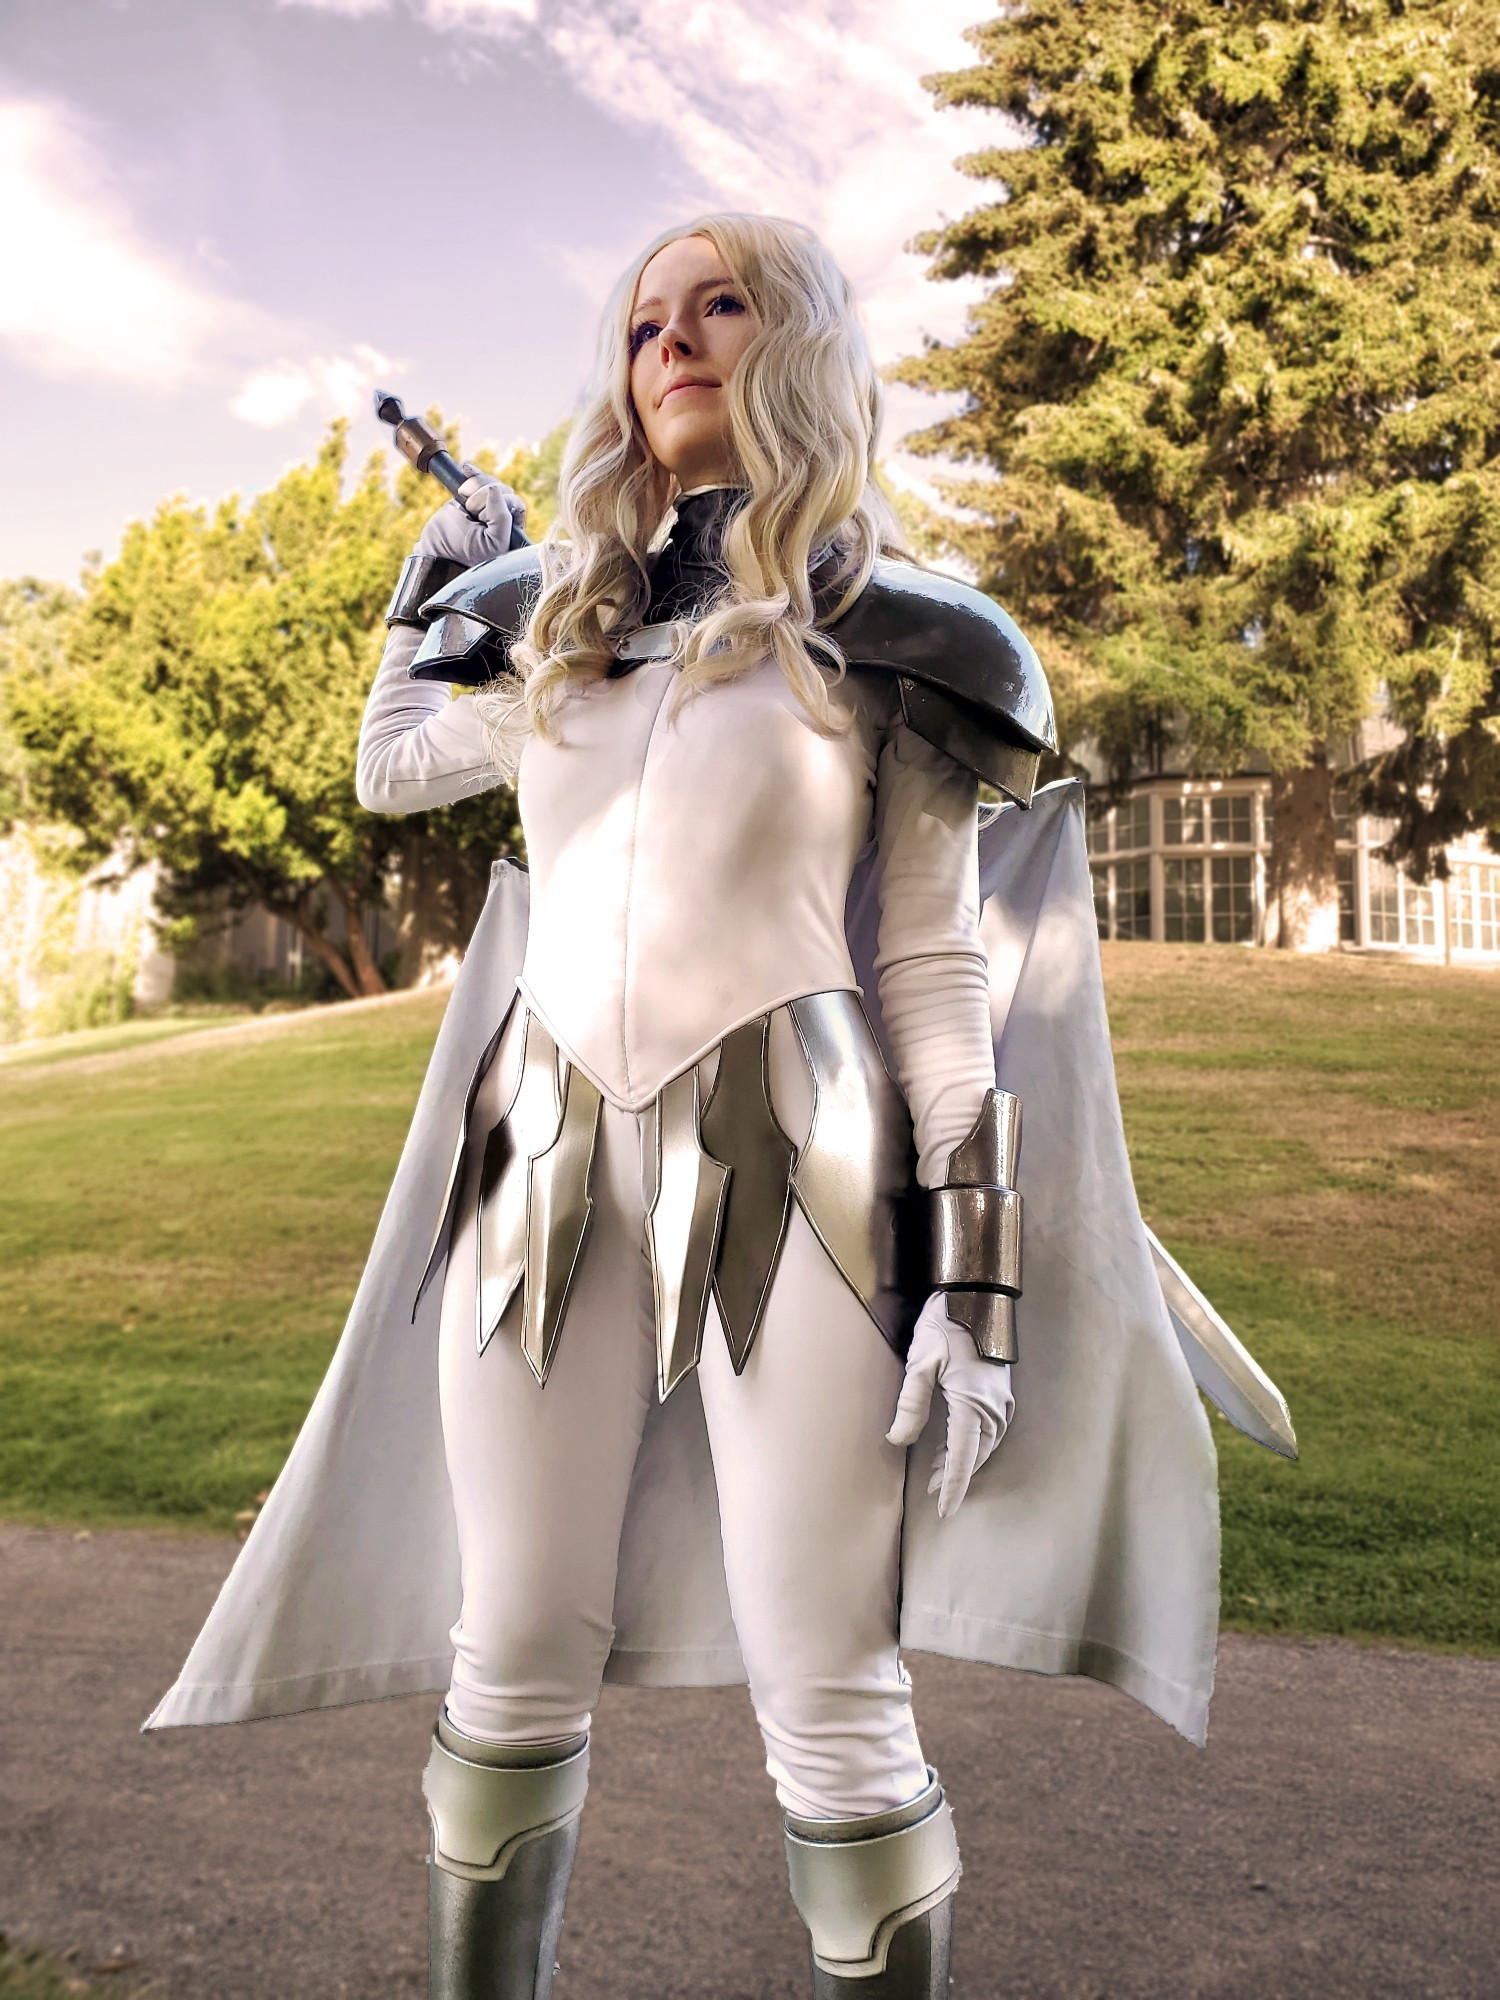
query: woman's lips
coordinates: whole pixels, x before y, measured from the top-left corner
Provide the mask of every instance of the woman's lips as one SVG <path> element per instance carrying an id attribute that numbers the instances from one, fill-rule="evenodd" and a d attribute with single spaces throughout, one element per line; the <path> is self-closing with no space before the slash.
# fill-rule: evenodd
<path id="1" fill-rule="evenodd" d="M 692 389 L 717 389 L 720 385 L 715 382 L 692 379 L 676 381 L 667 387 L 659 400 L 662 404 L 673 394 Z"/>

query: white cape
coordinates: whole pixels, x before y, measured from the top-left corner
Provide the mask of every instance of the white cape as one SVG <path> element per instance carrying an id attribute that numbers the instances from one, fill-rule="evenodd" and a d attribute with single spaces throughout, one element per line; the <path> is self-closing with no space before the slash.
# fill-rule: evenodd
<path id="1" fill-rule="evenodd" d="M 1082 785 L 1070 780 L 1043 789 L 1029 813 L 1007 808 L 981 833 L 981 881 L 999 1083 L 1023 1099 L 1024 1276 L 1015 1422 L 953 1519 L 941 1523 L 924 1486 L 943 1416 L 937 1396 L 931 1432 L 910 1454 L 901 1615 L 902 1646 L 1026 1670 L 1092 1676 L 1128 1692 L 1195 1742 L 1205 1740 L 1217 1625 L 1218 1525 L 1214 1451 L 1205 1415 L 1165 1309 L 1131 1179 L 1114 1078 L 1084 838 Z M 466 1087 L 514 986 L 526 945 L 527 877 L 501 862 L 446 1011 L 396 1175 L 340 1344 L 291 1454 L 176 1682 L 144 1726 L 205 1725 L 447 1687 L 460 1591 L 456 1535 L 440 1432 L 435 1351 L 440 1286 L 431 1286 L 414 1328 L 409 1315 L 455 1144 Z M 718 1684 L 744 1680 L 723 1577 L 716 1498 L 695 1376 L 648 1418 L 624 1527 L 608 1679 L 635 1684 Z M 850 890 L 850 945 L 870 1010 L 876 884 L 868 872 Z"/>

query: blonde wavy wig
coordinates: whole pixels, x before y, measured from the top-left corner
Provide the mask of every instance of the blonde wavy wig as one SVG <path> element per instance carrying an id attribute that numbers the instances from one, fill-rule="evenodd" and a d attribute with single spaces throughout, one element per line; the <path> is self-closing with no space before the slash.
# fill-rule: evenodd
<path id="1" fill-rule="evenodd" d="M 845 276 L 810 229 L 773 217 L 720 213 L 688 222 L 651 242 L 623 275 L 605 312 L 596 366 L 573 427 L 561 471 L 557 522 L 542 547 L 542 589 L 512 658 L 523 685 L 496 683 L 480 700 L 495 732 L 497 758 L 513 772 L 526 733 L 556 734 L 550 718 L 574 686 L 601 677 L 614 660 L 607 636 L 638 624 L 649 597 L 648 558 L 672 511 L 677 484 L 650 452 L 630 397 L 629 326 L 641 272 L 663 246 L 686 237 L 708 238 L 760 323 L 727 387 L 732 447 L 748 500 L 733 516 L 722 549 L 729 581 L 720 601 L 683 637 L 677 702 L 774 659 L 820 733 L 836 733 L 845 723 L 828 698 L 845 665 L 835 641 L 818 628 L 808 568 L 820 560 L 819 585 L 838 594 L 826 617 L 829 623 L 864 589 L 877 554 L 904 554 L 899 527 L 872 474 L 883 397 Z"/>

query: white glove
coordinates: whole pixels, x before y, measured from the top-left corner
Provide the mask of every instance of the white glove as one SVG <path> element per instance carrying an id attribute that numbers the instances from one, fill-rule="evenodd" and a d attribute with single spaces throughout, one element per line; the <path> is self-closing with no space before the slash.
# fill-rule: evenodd
<path id="1" fill-rule="evenodd" d="M 469 569 L 509 550 L 513 521 L 524 521 L 525 503 L 512 489 L 467 461 L 462 468 L 471 475 L 453 498 L 428 520 L 416 545 L 415 554 L 456 561 Z"/>
<path id="2" fill-rule="evenodd" d="M 958 1511 L 974 1472 L 989 1458 L 1007 1429 L 1015 1406 L 1010 1365 L 982 1359 L 967 1328 L 948 1319 L 944 1292 L 931 1294 L 916 1322 L 895 1417 L 886 1439 L 894 1445 L 909 1446 L 918 1440 L 928 1420 L 934 1386 L 941 1385 L 947 1407 L 946 1437 L 935 1458 L 927 1493 L 937 1492 L 940 1519 Z"/>

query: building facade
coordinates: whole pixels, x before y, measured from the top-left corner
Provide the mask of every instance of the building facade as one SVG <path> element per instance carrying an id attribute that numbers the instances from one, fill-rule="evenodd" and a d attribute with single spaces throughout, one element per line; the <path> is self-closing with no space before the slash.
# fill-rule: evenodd
<path id="1" fill-rule="evenodd" d="M 1260 945 L 1268 941 L 1269 867 L 1273 824 L 1269 777 L 1249 774 L 1221 780 L 1156 776 L 1138 780 L 1118 804 L 1089 812 L 1088 841 L 1098 932 L 1103 939 Z M 1379 855 L 1392 830 L 1390 823 L 1351 811 L 1334 793 L 1341 945 L 1346 950 L 1394 952 L 1447 961 L 1500 962 L 1500 858 L 1474 838 L 1447 849 L 1450 877 L 1421 886 Z"/>

